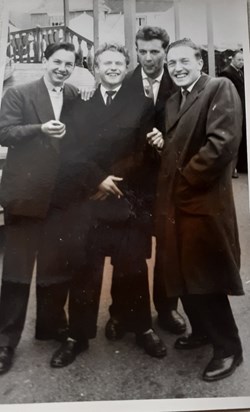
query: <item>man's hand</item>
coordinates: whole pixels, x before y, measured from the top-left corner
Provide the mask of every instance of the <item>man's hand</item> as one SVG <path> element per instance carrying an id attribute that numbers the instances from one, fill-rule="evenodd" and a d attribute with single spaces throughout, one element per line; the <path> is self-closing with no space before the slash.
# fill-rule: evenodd
<path id="1" fill-rule="evenodd" d="M 164 140 L 162 134 L 157 128 L 153 128 L 152 132 L 149 132 L 147 135 L 147 139 L 149 144 L 154 147 L 158 149 L 162 149 L 164 145 Z"/>
<path id="2" fill-rule="evenodd" d="M 116 184 L 115 183 L 115 182 L 119 182 L 123 180 L 123 178 L 118 177 L 111 175 L 112 176 L 108 176 L 98 187 L 98 191 L 96 195 L 98 195 L 98 192 L 101 192 L 102 194 L 108 196 L 106 195 L 113 194 L 119 198 L 124 195 L 123 194 Z"/>
<path id="3" fill-rule="evenodd" d="M 93 95 L 95 91 L 95 87 L 93 86 L 85 86 L 87 87 L 83 87 L 79 88 L 79 92 L 81 96 L 81 99 L 85 101 L 91 100 L 90 99 Z"/>
<path id="4" fill-rule="evenodd" d="M 52 137 L 60 139 L 65 135 L 66 131 L 66 129 L 65 124 L 64 124 L 59 121 L 53 120 L 51 120 L 41 125 L 41 129 L 43 133 L 50 137 Z"/>

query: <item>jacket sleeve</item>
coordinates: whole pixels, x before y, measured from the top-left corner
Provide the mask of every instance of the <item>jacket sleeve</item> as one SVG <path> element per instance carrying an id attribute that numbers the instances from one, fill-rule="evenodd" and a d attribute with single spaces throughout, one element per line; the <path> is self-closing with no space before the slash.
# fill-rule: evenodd
<path id="1" fill-rule="evenodd" d="M 25 139 L 31 139 L 39 133 L 41 132 L 41 124 L 25 124 L 26 122 L 24 116 L 24 101 L 23 97 L 21 93 L 18 89 L 14 88 L 8 89 L 3 98 L 2 103 L 0 114 L 0 144 L 3 146 L 14 146 Z"/>
<path id="2" fill-rule="evenodd" d="M 206 134 L 205 144 L 200 149 L 190 160 L 180 173 L 191 186 L 204 187 L 211 185 L 220 175 L 224 169 L 235 157 L 237 153 L 241 138 L 242 120 L 242 114 L 241 103 L 237 92 L 233 84 L 228 79 L 216 79 L 218 83 L 210 99 L 207 115 L 206 128 L 205 132 Z"/>

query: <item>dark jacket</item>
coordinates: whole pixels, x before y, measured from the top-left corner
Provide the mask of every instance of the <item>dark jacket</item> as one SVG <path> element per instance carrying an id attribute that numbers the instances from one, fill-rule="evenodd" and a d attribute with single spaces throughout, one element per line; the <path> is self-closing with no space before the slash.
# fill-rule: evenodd
<path id="1" fill-rule="evenodd" d="M 243 111 L 242 132 L 242 138 L 239 149 L 238 153 L 237 170 L 240 172 L 246 173 L 248 169 L 247 158 L 247 148 L 246 125 L 246 119 L 245 96 L 244 77 L 244 73 L 242 70 L 238 70 L 231 65 L 228 65 L 220 74 L 220 76 L 230 79 L 236 88 L 240 97 L 241 102 Z"/>
<path id="2" fill-rule="evenodd" d="M 216 79 L 203 74 L 194 87 L 180 111 L 181 92 L 178 92 L 170 98 L 167 105 L 166 120 L 167 140 L 162 156 L 162 162 L 158 188 L 157 227 L 157 256 L 168 294 L 174 296 L 179 296 L 186 293 L 193 294 L 222 293 L 239 295 L 243 293 L 241 280 L 239 275 L 240 259 L 240 249 L 231 180 L 232 161 L 240 141 L 242 115 L 240 101 L 234 86 L 226 79 Z"/>
<path id="3" fill-rule="evenodd" d="M 0 145 L 9 147 L 6 162 L 4 166 L 1 184 L 0 197 L 2 206 L 7 209 L 8 213 L 21 216 L 40 217 L 45 217 L 50 205 L 58 173 L 60 162 L 60 156 L 62 141 L 48 137 L 41 132 L 41 124 L 55 118 L 47 89 L 42 78 L 31 83 L 11 88 L 7 91 L 3 98 L 0 116 Z M 61 121 L 64 122 L 65 116 L 72 102 L 77 96 L 77 90 L 69 84 L 65 84 L 64 93 L 64 100 L 61 117 Z"/>
<path id="4" fill-rule="evenodd" d="M 241 69 L 239 71 L 230 64 L 220 73 L 220 77 L 225 77 L 231 80 L 236 88 L 240 97 L 243 109 L 245 110 L 245 98 L 244 79 L 244 73 Z"/>

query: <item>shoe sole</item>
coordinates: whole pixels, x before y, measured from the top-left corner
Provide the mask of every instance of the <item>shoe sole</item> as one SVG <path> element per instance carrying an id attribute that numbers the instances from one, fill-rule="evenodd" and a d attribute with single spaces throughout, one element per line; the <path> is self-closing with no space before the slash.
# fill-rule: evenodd
<path id="1" fill-rule="evenodd" d="M 216 377 L 211 377 L 211 378 L 203 376 L 202 379 L 207 382 L 212 382 L 220 380 L 225 378 L 228 377 L 233 374 L 237 367 L 241 365 L 243 361 L 243 357 L 241 356 L 235 363 L 233 368 L 231 370 L 224 374 Z"/>

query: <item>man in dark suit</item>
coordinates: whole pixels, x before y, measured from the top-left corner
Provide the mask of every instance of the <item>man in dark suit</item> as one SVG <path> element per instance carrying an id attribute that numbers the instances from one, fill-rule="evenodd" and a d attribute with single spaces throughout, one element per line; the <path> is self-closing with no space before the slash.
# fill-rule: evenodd
<path id="1" fill-rule="evenodd" d="M 146 118 L 152 103 L 151 99 L 146 99 L 143 105 L 135 103 L 134 96 L 124 80 L 129 62 L 129 55 L 124 47 L 116 44 L 106 44 L 95 53 L 95 70 L 100 81 L 100 85 L 89 102 L 78 101 L 72 108 L 70 128 L 84 147 L 81 156 L 86 162 L 86 180 L 91 198 L 89 202 L 94 220 L 88 243 L 87 263 L 80 273 L 76 271 L 75 276 L 79 281 L 76 293 L 70 295 L 69 305 L 75 307 L 74 316 L 70 318 L 68 339 L 54 354 L 51 361 L 51 367 L 64 367 L 71 363 L 80 352 L 78 338 L 80 329 L 84 331 L 87 339 L 95 337 L 102 278 L 104 256 L 111 256 L 114 269 L 113 275 L 120 282 L 119 309 L 119 331 L 121 338 L 125 332 L 135 333 L 137 342 L 151 356 L 160 358 L 166 355 L 166 349 L 163 343 L 153 330 L 151 316 L 146 258 L 151 255 L 151 217 L 146 206 L 148 201 L 141 185 L 142 179 L 146 178 L 145 173 L 150 169 L 148 163 L 151 159 L 145 158 L 145 151 L 148 146 L 146 135 L 149 130 Z"/>
<path id="2" fill-rule="evenodd" d="M 238 175 L 237 171 L 245 173 L 248 171 L 247 162 L 246 124 L 245 99 L 244 74 L 244 59 L 242 50 L 235 50 L 232 56 L 231 62 L 220 74 L 220 76 L 226 77 L 232 81 L 236 88 L 240 97 L 242 105 L 243 112 L 242 133 L 242 137 L 241 142 L 239 148 L 238 155 L 235 160 L 233 164 L 233 172 L 232 177 L 237 179 Z"/>
<path id="3" fill-rule="evenodd" d="M 4 211 L 6 234 L 6 248 L 4 256 L 0 308 L 0 373 L 7 372 L 11 366 L 15 349 L 20 339 L 24 324 L 34 263 L 37 258 L 37 320 L 36 337 L 42 339 L 57 338 L 58 329 L 65 328 L 66 322 L 65 314 L 61 310 L 57 313 L 45 308 L 49 303 L 50 289 L 58 288 L 57 299 L 61 300 L 59 284 L 67 280 L 67 270 L 63 256 L 66 249 L 62 241 L 65 237 L 64 229 L 68 219 L 57 200 L 59 171 L 64 168 L 61 163 L 65 162 L 68 171 L 70 154 L 65 125 L 66 114 L 77 94 L 77 89 L 63 82 L 72 74 L 75 63 L 75 50 L 73 45 L 68 43 L 56 43 L 47 47 L 44 58 L 45 74 L 40 80 L 20 86 L 10 88 L 3 97 L 0 119 L 0 144 L 9 148 L 2 176 L 0 196 Z"/>
<path id="4" fill-rule="evenodd" d="M 240 249 L 231 178 L 232 162 L 240 141 L 242 114 L 240 100 L 234 86 L 228 79 L 211 77 L 201 73 L 203 64 L 200 50 L 190 39 L 183 39 L 170 44 L 167 55 L 167 62 L 170 75 L 180 90 L 169 99 L 166 108 L 166 137 L 162 157 L 161 170 L 159 176 L 157 218 L 157 243 L 156 260 L 161 270 L 167 293 L 171 296 L 180 296 L 192 328 L 192 333 L 188 336 L 177 339 L 174 347 L 179 350 L 188 350 L 210 343 L 213 347 L 213 357 L 204 370 L 203 377 L 204 381 L 215 381 L 229 376 L 242 361 L 242 349 L 238 332 L 227 295 L 243 295 L 243 290 L 239 272 L 240 262 Z"/>
<path id="5" fill-rule="evenodd" d="M 148 140 L 153 146 L 157 144 L 157 140 L 161 138 L 161 133 L 165 132 L 165 106 L 168 99 L 175 91 L 175 87 L 169 76 L 167 67 L 165 64 L 166 50 L 169 43 L 169 37 L 166 31 L 159 27 L 145 26 L 136 33 L 136 47 L 139 64 L 135 70 L 127 75 L 128 84 L 127 85 L 134 100 L 134 107 L 141 106 L 145 106 L 145 102 L 151 100 L 152 105 L 148 105 L 148 112 L 145 118 L 148 124 Z M 185 332 L 185 322 L 183 318 L 177 311 L 177 298 L 167 296 L 164 287 L 162 287 L 161 276 L 156 266 L 154 274 L 153 294 L 154 304 L 157 311 L 159 324 L 164 329 L 179 334 Z M 151 158 L 151 162 L 147 162 L 149 167 L 141 181 L 142 190 L 147 201 L 148 213 L 152 215 L 153 213 L 157 176 L 160 163 L 160 155 L 147 146 L 147 156 Z M 112 305 L 110 308 L 111 317 L 106 326 L 106 335 L 108 339 L 114 340 L 119 336 L 117 320 L 120 310 L 120 296 L 122 293 L 120 281 L 120 276 L 115 274 L 113 277 L 111 293 L 112 295 Z M 147 234 L 151 240 L 152 232 Z"/>

